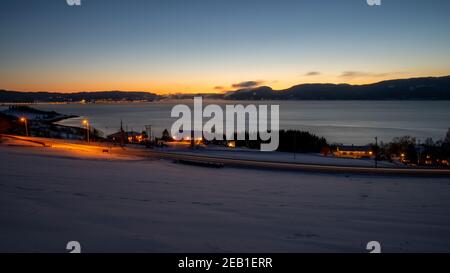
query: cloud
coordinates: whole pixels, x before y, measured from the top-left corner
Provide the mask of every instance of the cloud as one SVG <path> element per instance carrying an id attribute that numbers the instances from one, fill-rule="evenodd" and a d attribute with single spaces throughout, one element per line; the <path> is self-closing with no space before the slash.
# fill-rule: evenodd
<path id="1" fill-rule="evenodd" d="M 321 75 L 321 72 L 315 71 L 311 71 L 307 73 L 306 72 L 305 76 L 316 76 Z"/>
<path id="2" fill-rule="evenodd" d="M 265 81 L 245 81 L 240 83 L 232 84 L 233 89 L 234 88 L 251 88 L 260 86 Z"/>
<path id="3" fill-rule="evenodd" d="M 223 90 L 226 88 L 222 86 L 215 86 L 214 89 L 217 90 Z"/>
<path id="4" fill-rule="evenodd" d="M 359 71 L 344 71 L 339 77 L 343 78 L 347 78 L 347 79 L 351 78 L 370 77 L 384 77 L 395 74 L 397 73 L 374 73 Z"/>

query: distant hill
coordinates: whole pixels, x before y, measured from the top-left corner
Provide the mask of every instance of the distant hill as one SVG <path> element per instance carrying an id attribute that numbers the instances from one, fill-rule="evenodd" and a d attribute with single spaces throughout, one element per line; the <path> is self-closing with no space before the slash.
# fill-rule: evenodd
<path id="1" fill-rule="evenodd" d="M 36 92 L 22 92 L 14 91 L 0 90 L 0 102 L 9 103 L 22 103 L 45 102 L 78 102 L 84 100 L 87 102 L 104 101 L 135 101 L 139 100 L 152 101 L 159 97 L 155 93 L 141 92 L 115 91 L 85 92 L 71 93 Z"/>
<path id="2" fill-rule="evenodd" d="M 434 77 L 403 79 L 383 81 L 378 83 L 362 85 L 338 84 L 300 84 L 284 90 L 274 90 L 268 86 L 231 91 L 224 94 L 219 93 L 209 94 L 180 94 L 176 95 L 160 96 L 153 93 L 145 92 L 113 91 L 91 92 L 67 93 L 35 92 L 23 92 L 0 90 L 0 102 L 22 102 L 26 103 L 35 102 L 78 102 L 84 99 L 86 102 L 105 101 L 137 101 L 139 100 L 150 101 L 167 98 L 170 99 L 188 99 L 198 95 L 210 99 L 245 100 L 450 100 L 450 76 L 443 77 Z"/>
<path id="3" fill-rule="evenodd" d="M 187 99 L 192 99 L 195 97 L 203 97 L 203 99 L 210 99 L 212 100 L 217 99 L 223 99 L 224 94 L 220 93 L 197 93 L 195 94 L 191 93 L 187 93 L 185 94 L 170 94 L 163 97 L 166 99 L 180 100 Z"/>
<path id="4" fill-rule="evenodd" d="M 236 100 L 450 100 L 450 75 L 443 77 L 437 77 L 417 78 L 385 81 L 373 84 L 361 85 L 337 84 L 305 84 L 297 85 L 287 89 L 278 91 L 266 86 L 249 89 L 245 89 L 229 92 L 223 96 L 225 99 Z"/>

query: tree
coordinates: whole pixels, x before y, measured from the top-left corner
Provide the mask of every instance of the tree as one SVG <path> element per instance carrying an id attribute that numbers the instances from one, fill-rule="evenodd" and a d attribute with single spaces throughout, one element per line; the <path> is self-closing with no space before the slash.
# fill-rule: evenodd
<path id="1" fill-rule="evenodd" d="M 435 143 L 432 138 L 426 138 L 425 142 L 424 140 L 424 145 L 427 147 L 434 147 L 435 145 Z"/>
<path id="2" fill-rule="evenodd" d="M 172 138 L 168 130 L 166 128 L 162 133 L 162 140 L 166 141 L 171 140 L 172 140 Z"/>
<path id="3" fill-rule="evenodd" d="M 444 143 L 449 144 L 450 144 L 450 127 L 447 132 L 446 136 L 444 140 Z"/>
<path id="4" fill-rule="evenodd" d="M 143 142 L 144 141 L 148 141 L 149 140 L 149 136 L 148 136 L 146 131 L 142 131 L 141 134 Z"/>
<path id="5" fill-rule="evenodd" d="M 318 153 L 323 152 L 323 148 L 328 146 L 326 139 L 322 137 L 317 136 L 308 132 L 292 130 L 279 130 L 279 136 L 280 138 L 278 151 L 287 152 L 312 153 Z"/>
<path id="6" fill-rule="evenodd" d="M 388 145 L 388 153 L 390 156 L 395 155 L 399 156 L 403 155 L 405 156 L 403 156 L 406 161 L 413 162 L 417 162 L 417 153 L 415 147 L 416 143 L 416 139 L 410 136 L 405 136 L 401 137 L 398 137 L 394 138 L 392 142 Z"/>

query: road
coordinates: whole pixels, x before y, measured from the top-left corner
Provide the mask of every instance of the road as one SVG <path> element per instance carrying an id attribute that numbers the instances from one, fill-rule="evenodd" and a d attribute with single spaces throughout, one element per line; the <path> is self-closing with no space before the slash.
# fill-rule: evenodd
<path id="1" fill-rule="evenodd" d="M 347 174 L 364 174 L 387 175 L 431 176 L 446 176 L 450 177 L 450 169 L 407 168 L 382 168 L 366 167 L 346 166 L 324 165 L 297 163 L 266 161 L 243 159 L 235 159 L 222 157 L 203 155 L 197 155 L 173 152 L 174 151 L 160 151 L 148 149 L 127 146 L 123 147 L 113 146 L 102 143 L 94 143 L 88 144 L 84 142 L 56 139 L 41 138 L 5 135 L 0 135 L 0 137 L 8 138 L 36 143 L 47 147 L 64 148 L 90 150 L 101 150 L 108 153 L 149 158 L 155 158 L 196 163 L 207 163 L 227 166 L 249 168 L 312 172 Z"/>

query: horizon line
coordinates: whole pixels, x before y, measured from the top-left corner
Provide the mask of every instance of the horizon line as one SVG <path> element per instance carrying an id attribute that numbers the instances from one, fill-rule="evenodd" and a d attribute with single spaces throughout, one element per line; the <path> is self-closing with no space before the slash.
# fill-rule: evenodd
<path id="1" fill-rule="evenodd" d="M 160 92 L 140 90 L 114 89 L 96 90 L 86 91 L 88 90 L 74 91 L 66 91 L 68 92 L 54 90 L 50 91 L 38 90 L 40 91 L 15 90 L 0 88 L 0 91 L 12 92 L 29 93 L 55 93 L 66 94 L 89 93 L 112 92 L 136 92 L 154 94 L 161 96 L 180 95 L 211 94 L 209 95 L 216 94 L 218 95 L 241 90 L 250 90 L 263 87 L 268 87 L 275 91 L 279 91 L 286 90 L 293 87 L 301 85 L 339 85 L 362 86 L 371 85 L 389 81 L 402 80 L 420 79 L 431 78 L 441 78 L 450 77 L 450 74 L 446 74 L 441 76 L 423 76 L 398 78 L 394 78 L 362 84 L 354 84 L 342 82 L 341 83 L 325 82 L 308 82 L 296 84 L 284 89 L 274 89 L 271 86 L 263 84 L 251 87 L 245 88 L 240 88 L 232 90 L 228 90 L 216 92 L 206 92 L 208 91 L 200 92 Z"/>

